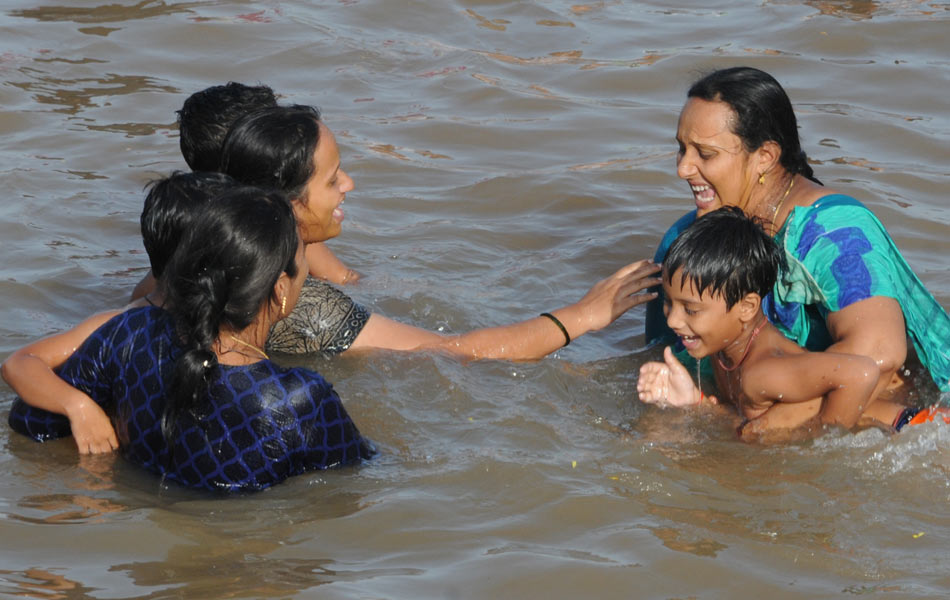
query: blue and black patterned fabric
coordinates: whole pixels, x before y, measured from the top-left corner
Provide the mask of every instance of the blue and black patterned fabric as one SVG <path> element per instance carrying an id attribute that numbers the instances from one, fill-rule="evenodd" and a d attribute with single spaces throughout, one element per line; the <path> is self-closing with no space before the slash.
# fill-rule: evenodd
<path id="1" fill-rule="evenodd" d="M 165 406 L 166 383 L 170 380 L 178 354 L 171 317 L 158 307 L 142 307 L 116 316 L 91 335 L 59 369 L 59 377 L 91 396 L 111 416 L 123 455 L 134 463 L 188 487 L 231 491 L 264 489 L 296 474 L 354 463 L 371 457 L 376 451 L 360 434 L 330 384 L 320 375 L 304 368 L 283 368 L 266 359 L 247 366 L 217 365 L 208 395 L 177 420 L 173 444 L 169 446 L 161 433 L 161 419 Z M 41 441 L 71 434 L 66 417 L 31 407 L 17 398 L 8 419 L 13 430 Z"/>

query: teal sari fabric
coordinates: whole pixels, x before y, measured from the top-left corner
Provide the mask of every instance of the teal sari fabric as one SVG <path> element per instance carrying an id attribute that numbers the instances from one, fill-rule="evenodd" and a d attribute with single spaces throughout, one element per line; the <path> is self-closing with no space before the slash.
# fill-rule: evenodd
<path id="1" fill-rule="evenodd" d="M 905 260 L 879 220 L 857 200 L 848 196 L 836 194 L 823 197 L 810 206 L 794 208 L 774 240 L 785 250 L 789 268 L 782 272 L 771 294 L 765 300 L 765 308 L 770 320 L 788 337 L 810 350 L 824 350 L 831 342 L 825 322 L 828 314 L 870 297 L 880 296 L 893 298 L 900 304 L 909 336 L 921 362 L 928 370 L 941 391 L 950 391 L 950 317 L 924 286 Z"/>

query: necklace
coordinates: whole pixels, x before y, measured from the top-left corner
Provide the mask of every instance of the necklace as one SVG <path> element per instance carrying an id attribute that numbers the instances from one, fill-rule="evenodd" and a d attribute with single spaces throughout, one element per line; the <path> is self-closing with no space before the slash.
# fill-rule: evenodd
<path id="1" fill-rule="evenodd" d="M 746 346 L 739 360 L 731 367 L 727 367 L 722 361 L 721 356 L 722 352 L 721 351 L 716 354 L 717 361 L 720 367 L 727 372 L 733 371 L 740 366 L 747 356 L 753 342 L 767 322 L 767 318 L 763 317 L 761 322 L 755 327 L 750 336 Z"/>
<path id="2" fill-rule="evenodd" d="M 254 345 L 244 341 L 234 336 L 229 334 L 229 338 L 238 343 L 255 351 L 261 355 L 265 359 L 269 360 L 269 356 L 261 349 Z"/>
<path id="3" fill-rule="evenodd" d="M 782 198 L 775 208 L 770 222 L 770 235 L 774 237 L 777 231 L 775 227 L 775 222 L 777 217 L 795 182 L 795 176 L 793 173 L 789 184 Z"/>

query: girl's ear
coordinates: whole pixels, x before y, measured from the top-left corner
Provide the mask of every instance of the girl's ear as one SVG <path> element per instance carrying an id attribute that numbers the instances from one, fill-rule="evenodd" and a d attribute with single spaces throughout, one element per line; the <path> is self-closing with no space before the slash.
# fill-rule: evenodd
<path id="1" fill-rule="evenodd" d="M 756 319 L 761 309 L 761 297 L 755 293 L 749 293 L 740 299 L 735 308 L 738 310 L 738 314 L 741 321 L 749 323 Z"/>
<path id="2" fill-rule="evenodd" d="M 286 301 L 286 299 L 291 289 L 291 281 L 286 272 L 282 272 L 275 284 L 273 290 L 274 294 L 272 298 L 272 302 L 275 302 L 279 309 Z"/>

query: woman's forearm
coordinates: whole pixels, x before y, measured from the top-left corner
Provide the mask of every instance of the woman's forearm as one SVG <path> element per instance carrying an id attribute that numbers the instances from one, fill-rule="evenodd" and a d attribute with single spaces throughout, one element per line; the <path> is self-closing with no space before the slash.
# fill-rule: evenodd
<path id="1" fill-rule="evenodd" d="M 659 268 L 649 261 L 639 261 L 624 267 L 609 277 L 599 282 L 579 301 L 563 308 L 547 311 L 551 316 L 540 316 L 509 325 L 479 329 L 463 334 L 445 336 L 397 322 L 377 314 L 372 315 L 350 349 L 371 348 L 402 350 L 435 349 L 468 359 L 532 360 L 541 358 L 566 345 L 569 341 L 587 333 L 605 327 L 631 308 L 655 298 L 655 293 L 640 293 L 660 281 L 654 277 Z"/>
<path id="2" fill-rule="evenodd" d="M 873 360 L 878 370 L 878 379 L 870 397 L 872 402 L 889 385 L 894 375 L 907 359 L 907 334 L 902 311 L 897 301 L 887 297 L 873 297 L 855 303 L 828 316 L 827 323 L 834 342 L 826 351 L 864 356 Z"/>
<path id="3" fill-rule="evenodd" d="M 655 276 L 660 267 L 650 261 L 642 260 L 625 266 L 610 276 L 594 285 L 582 299 L 571 305 L 547 312 L 552 317 L 542 316 L 511 325 L 474 331 L 442 343 L 441 347 L 458 354 L 469 357 L 514 360 L 532 360 L 545 356 L 584 334 L 604 328 L 632 307 L 642 304 L 656 297 L 656 293 L 643 293 L 644 290 L 661 283 Z"/>

